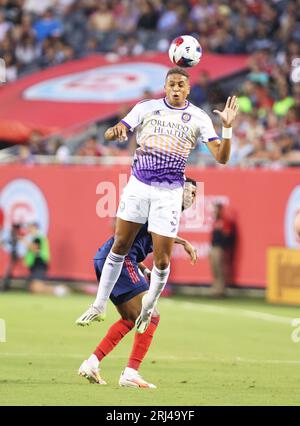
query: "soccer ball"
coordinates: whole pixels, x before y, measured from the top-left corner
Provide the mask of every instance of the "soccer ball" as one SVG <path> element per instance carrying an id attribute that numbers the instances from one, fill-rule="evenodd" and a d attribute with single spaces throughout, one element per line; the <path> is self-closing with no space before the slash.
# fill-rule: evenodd
<path id="1" fill-rule="evenodd" d="M 201 58 L 202 54 L 202 49 L 198 41 L 194 37 L 187 35 L 182 35 L 173 40 L 169 48 L 169 57 L 172 63 L 181 67 L 192 67 L 198 64 Z"/>

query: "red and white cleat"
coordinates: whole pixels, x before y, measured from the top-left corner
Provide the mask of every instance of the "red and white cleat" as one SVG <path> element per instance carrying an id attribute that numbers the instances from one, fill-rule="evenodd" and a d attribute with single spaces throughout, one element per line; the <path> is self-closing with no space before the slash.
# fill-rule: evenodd
<path id="1" fill-rule="evenodd" d="M 79 375 L 86 378 L 89 382 L 95 384 L 105 385 L 107 384 L 101 377 L 99 371 L 99 369 L 93 369 L 89 364 L 87 360 L 85 360 L 81 365 L 79 369 L 78 374 Z"/>
<path id="2" fill-rule="evenodd" d="M 134 374 L 126 375 L 125 372 L 122 372 L 119 381 L 119 385 L 124 387 L 145 388 L 158 388 L 153 384 L 149 383 L 142 378 L 137 372 Z"/>

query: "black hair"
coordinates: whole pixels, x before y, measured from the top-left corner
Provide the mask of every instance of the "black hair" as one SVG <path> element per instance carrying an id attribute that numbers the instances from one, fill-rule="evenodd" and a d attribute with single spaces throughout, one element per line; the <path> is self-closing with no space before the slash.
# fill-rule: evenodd
<path id="1" fill-rule="evenodd" d="M 190 183 L 193 185 L 197 187 L 197 182 L 193 179 L 189 177 L 186 177 L 185 180 L 185 182 Z"/>
<path id="2" fill-rule="evenodd" d="M 38 237 L 37 237 L 33 239 L 32 243 L 35 244 L 40 248 L 41 246 L 41 239 Z"/>
<path id="3" fill-rule="evenodd" d="M 169 75 L 178 74 L 185 76 L 188 80 L 189 79 L 189 75 L 187 71 L 184 69 L 180 67 L 177 67 L 173 68 L 169 69 L 169 70 L 166 75 L 166 79 L 167 79 Z"/>

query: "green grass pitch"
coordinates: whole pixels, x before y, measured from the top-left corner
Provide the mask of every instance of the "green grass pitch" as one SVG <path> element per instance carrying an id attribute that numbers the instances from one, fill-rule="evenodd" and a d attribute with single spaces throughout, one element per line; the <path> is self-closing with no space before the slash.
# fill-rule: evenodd
<path id="1" fill-rule="evenodd" d="M 73 321 L 91 304 L 91 297 L 76 295 L 60 299 L 43 296 L 34 296 L 24 293 L 0 294 L 0 317 L 6 321 L 7 343 L 0 343 L 0 405 L 102 405 L 106 406 L 139 405 L 300 405 L 300 343 L 294 343 L 291 338 L 292 329 L 291 320 L 300 316 L 299 308 L 271 306 L 261 300 L 241 299 L 231 299 L 216 301 L 200 298 L 160 299 L 161 321 L 148 355 L 141 368 L 141 373 L 146 379 L 157 385 L 158 389 L 139 389 L 119 388 L 118 383 L 119 375 L 126 363 L 131 347 L 133 332 L 126 336 L 116 349 L 102 362 L 102 375 L 109 382 L 107 386 L 92 385 L 77 375 L 78 366 L 93 350 L 104 334 L 110 324 L 118 318 L 113 305 L 109 305 L 108 317 L 104 323 L 94 323 L 88 328 L 77 327 Z"/>

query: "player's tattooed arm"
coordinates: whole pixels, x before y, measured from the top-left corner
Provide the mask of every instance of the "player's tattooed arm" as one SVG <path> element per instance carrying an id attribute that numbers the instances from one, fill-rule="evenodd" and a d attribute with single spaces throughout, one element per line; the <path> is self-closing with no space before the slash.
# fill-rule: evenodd
<path id="1" fill-rule="evenodd" d="M 119 122 L 119 123 L 112 127 L 108 128 L 105 132 L 104 136 L 106 140 L 110 141 L 117 140 L 121 142 L 127 141 L 128 138 L 127 135 L 128 128 L 121 122 Z"/>
<path id="2" fill-rule="evenodd" d="M 189 241 L 177 236 L 175 240 L 175 243 L 182 245 L 183 245 L 184 249 L 189 256 L 191 260 L 192 265 L 194 265 L 196 263 L 197 259 L 197 251 L 195 248 Z"/>

